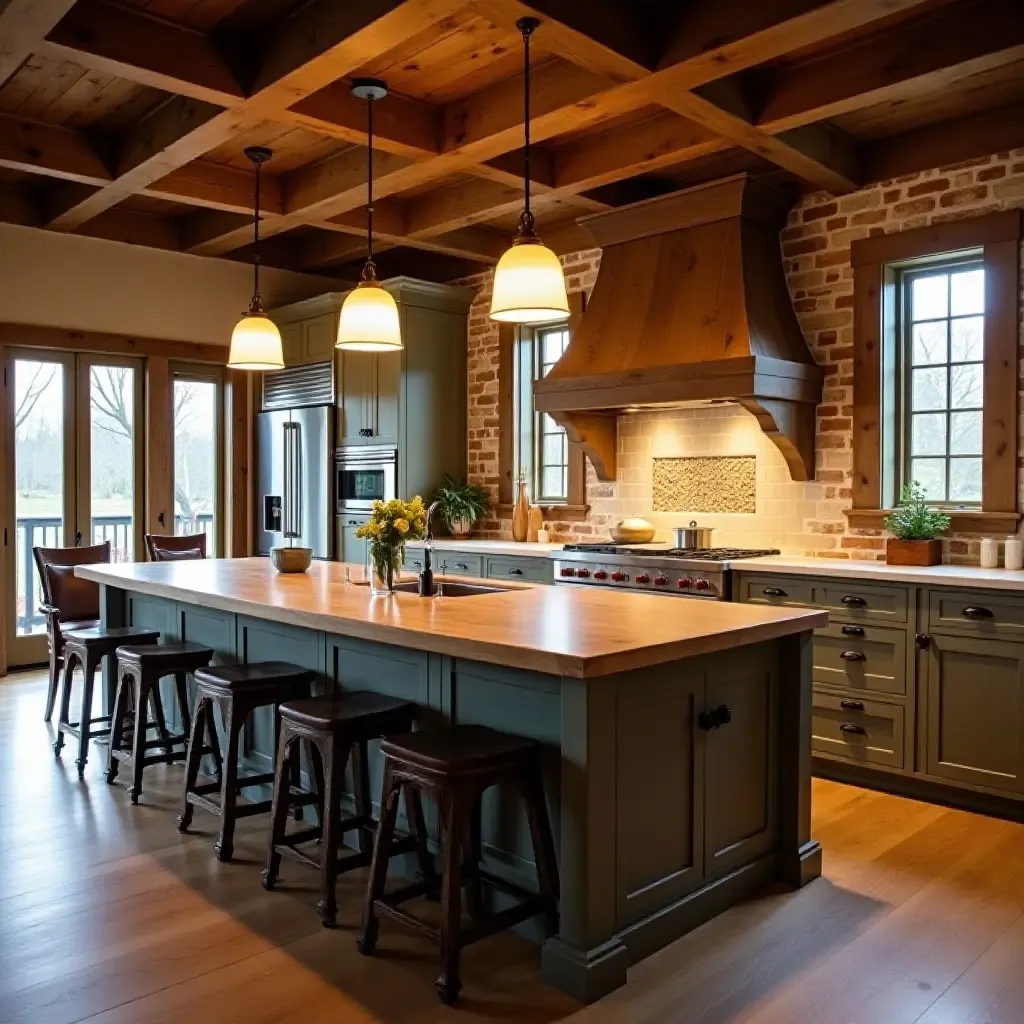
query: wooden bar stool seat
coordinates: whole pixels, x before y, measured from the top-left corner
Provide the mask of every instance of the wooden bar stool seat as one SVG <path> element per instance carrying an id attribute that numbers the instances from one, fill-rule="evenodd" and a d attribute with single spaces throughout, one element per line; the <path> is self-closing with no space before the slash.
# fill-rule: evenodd
<path id="1" fill-rule="evenodd" d="M 320 871 L 320 899 L 317 906 L 324 927 L 334 927 L 337 915 L 336 882 L 338 873 L 370 864 L 376 827 L 370 797 L 367 744 L 392 731 L 410 731 L 417 711 L 414 703 L 371 692 L 354 691 L 335 697 L 316 697 L 287 702 L 280 707 L 281 729 L 277 754 L 270 833 L 263 879 L 264 888 L 273 889 L 277 881 L 282 853 Z M 286 832 L 289 808 L 294 804 L 287 771 L 300 741 L 307 741 L 320 811 L 317 826 Z M 433 864 L 427 849 L 425 827 L 419 794 L 409 790 L 406 795 L 410 835 L 391 844 L 391 855 L 416 851 L 424 877 L 433 877 Z M 346 764 L 352 759 L 356 815 L 343 818 L 341 810 Z M 339 857 L 343 834 L 358 829 L 359 849 Z M 319 840 L 321 847 L 318 858 L 298 849 L 301 844 Z"/>
<path id="2" fill-rule="evenodd" d="M 142 791 L 143 772 L 146 766 L 184 760 L 191 730 L 186 676 L 209 664 L 213 656 L 213 650 L 197 643 L 175 642 L 158 645 L 134 645 L 117 647 L 118 681 L 111 723 L 106 781 L 113 784 L 121 762 L 132 769 L 131 803 L 137 804 Z M 173 734 L 168 734 L 159 697 L 159 681 L 167 676 L 174 676 L 178 709 L 183 731 Z M 130 746 L 127 742 L 126 731 L 132 715 L 134 708 L 134 724 Z M 156 739 L 149 739 L 147 733 L 154 725 L 161 735 Z M 209 753 L 219 752 L 216 747 L 216 735 L 214 730 Z M 152 705 L 154 721 L 149 720 L 149 706 Z M 162 753 L 155 752 L 155 748 L 162 748 Z"/>
<path id="3" fill-rule="evenodd" d="M 461 947 L 543 913 L 549 932 L 557 930 L 558 868 L 543 790 L 539 744 L 480 726 L 460 725 L 438 730 L 386 737 L 381 743 L 384 765 L 380 820 L 375 841 L 358 949 L 369 956 L 378 940 L 378 913 L 430 935 L 440 946 L 442 969 L 435 985 L 442 1003 L 453 1004 L 461 987 L 459 964 Z M 398 906 L 414 896 L 431 895 L 431 878 L 385 894 L 387 866 L 392 846 L 398 798 L 404 786 L 428 793 L 439 807 L 443 854 L 441 925 L 436 930 Z M 539 893 L 530 893 L 479 868 L 479 801 L 486 788 L 503 782 L 518 790 L 525 802 L 537 870 Z M 485 918 L 478 895 L 481 881 L 519 898 L 518 903 Z M 466 885 L 474 924 L 468 928 L 461 927 L 461 888 Z M 462 854 L 469 850 L 469 863 L 462 865 Z"/>
<path id="4" fill-rule="evenodd" d="M 236 820 L 271 810 L 271 799 L 237 805 L 237 796 L 244 789 L 274 782 L 274 772 L 259 773 L 240 777 L 238 773 L 239 745 L 242 729 L 251 713 L 259 707 L 274 705 L 275 753 L 280 721 L 278 709 L 282 703 L 309 695 L 314 673 L 283 661 L 199 668 L 194 674 L 196 697 L 187 757 L 182 811 L 177 820 L 179 831 L 186 832 L 191 825 L 193 808 L 197 806 L 220 816 L 220 829 L 214 852 L 221 861 L 230 861 L 233 855 L 233 842 Z M 209 783 L 198 783 L 201 758 L 217 743 L 213 712 L 214 705 L 220 708 L 227 743 L 223 759 L 217 762 L 217 780 Z M 298 784 L 299 762 L 296 755 L 292 762 L 293 781 Z M 208 747 L 205 739 L 207 732 L 212 738 Z M 219 801 L 212 795 L 219 792 Z"/>
<path id="5" fill-rule="evenodd" d="M 156 645 L 160 636 L 159 630 L 138 626 L 112 627 L 95 626 L 76 630 L 62 629 L 63 651 L 63 674 L 60 713 L 54 753 L 59 757 L 64 744 L 65 733 L 75 736 L 79 739 L 79 750 L 76 762 L 80 778 L 83 774 L 88 756 L 88 747 L 90 739 L 108 736 L 113 715 L 93 716 L 92 709 L 96 669 L 100 667 L 104 659 L 113 656 L 118 648 L 126 644 L 143 645 Z M 83 680 L 80 716 L 78 722 L 71 722 L 70 715 L 74 666 L 76 662 L 82 666 Z"/>

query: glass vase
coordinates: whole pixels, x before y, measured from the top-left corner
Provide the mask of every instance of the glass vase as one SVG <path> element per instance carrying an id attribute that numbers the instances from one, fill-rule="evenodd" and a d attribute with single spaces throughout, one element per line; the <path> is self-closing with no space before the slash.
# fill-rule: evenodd
<path id="1" fill-rule="evenodd" d="M 391 547 L 371 541 L 368 545 L 368 558 L 367 573 L 370 584 L 371 596 L 386 596 L 392 594 L 399 577 L 404 556 L 402 547 Z"/>

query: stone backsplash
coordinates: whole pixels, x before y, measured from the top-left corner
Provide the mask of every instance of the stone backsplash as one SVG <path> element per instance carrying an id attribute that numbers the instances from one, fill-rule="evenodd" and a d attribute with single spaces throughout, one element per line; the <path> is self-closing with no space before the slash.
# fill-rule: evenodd
<path id="1" fill-rule="evenodd" d="M 656 512 L 676 512 L 753 514 L 756 510 L 756 456 L 716 456 L 652 457 L 652 509 Z"/>
<path id="2" fill-rule="evenodd" d="M 687 512 L 654 512 L 652 459 L 754 455 L 756 496 L 753 514 L 700 513 L 700 523 L 716 527 L 715 543 L 780 548 L 786 553 L 873 559 L 884 558 L 884 532 L 850 529 L 843 512 L 851 503 L 853 389 L 852 384 L 853 299 L 849 244 L 856 239 L 1024 205 L 1024 149 L 894 179 L 840 198 L 819 193 L 805 196 L 792 210 L 780 240 L 787 279 L 797 316 L 814 357 L 826 372 L 823 401 L 817 410 L 815 478 L 807 483 L 793 482 L 777 449 L 761 433 L 751 415 L 738 406 L 700 407 L 629 415 L 620 418 L 618 479 L 600 484 L 588 464 L 588 517 L 577 522 L 552 518 L 545 524 L 557 540 L 607 537 L 608 528 L 625 515 L 645 515 L 663 531 L 684 521 Z M 470 479 L 487 485 L 496 495 L 498 479 L 497 328 L 488 318 L 491 273 L 461 282 L 480 288 L 469 318 L 468 357 L 469 392 L 468 447 Z M 597 275 L 601 251 L 591 250 L 562 257 L 569 290 L 590 292 Z M 946 561 L 978 562 L 978 537 L 956 534 L 943 542 Z M 480 525 L 482 536 L 511 537 L 511 520 L 492 518 Z"/>

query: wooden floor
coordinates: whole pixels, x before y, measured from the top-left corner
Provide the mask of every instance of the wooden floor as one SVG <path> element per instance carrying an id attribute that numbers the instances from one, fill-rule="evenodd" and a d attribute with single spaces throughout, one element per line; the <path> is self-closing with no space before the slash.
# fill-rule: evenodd
<path id="1" fill-rule="evenodd" d="M 39 672 L 0 679 L 0 1020 L 52 1024 L 75 1022 L 217 1024 L 293 1021 L 299 1024 L 426 1024 L 437 1021 L 568 1022 L 575 1024 L 912 1024 L 1020 1024 L 1024 1019 L 1024 827 L 825 782 L 814 783 L 815 832 L 825 849 L 825 876 L 797 894 L 773 893 L 734 909 L 633 969 L 627 987 L 585 1009 L 540 982 L 538 949 L 511 934 L 497 936 L 466 951 L 464 997 L 456 1009 L 443 1008 L 434 996 L 435 957 L 427 942 L 383 922 L 378 957 L 362 958 L 353 948 L 362 874 L 343 878 L 341 928 L 325 932 L 315 916 L 315 874 L 285 861 L 283 891 L 267 894 L 259 887 L 263 821 L 244 822 L 236 846 L 240 863 L 222 866 L 211 856 L 212 819 L 197 811 L 198 834 L 181 838 L 174 827 L 181 768 L 150 769 L 142 805 L 132 808 L 121 783 L 108 787 L 101 776 L 101 748 L 94 747 L 85 782 L 78 782 L 71 750 L 57 763 L 50 752 L 51 728 L 42 723 L 43 681 Z"/>

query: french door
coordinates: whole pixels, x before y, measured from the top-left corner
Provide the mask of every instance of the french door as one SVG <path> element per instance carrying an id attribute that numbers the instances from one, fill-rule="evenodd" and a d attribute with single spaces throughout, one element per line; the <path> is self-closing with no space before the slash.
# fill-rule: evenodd
<path id="1" fill-rule="evenodd" d="M 142 550 L 142 469 L 143 385 L 141 360 L 11 348 L 5 364 L 7 439 L 0 490 L 7 505 L 6 521 L 14 527 L 4 539 L 7 653 L 11 667 L 46 661 L 45 619 L 40 612 L 42 596 L 32 548 L 83 545 L 110 540 L 113 561 L 134 561 Z"/>

